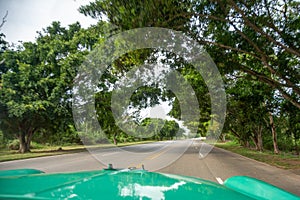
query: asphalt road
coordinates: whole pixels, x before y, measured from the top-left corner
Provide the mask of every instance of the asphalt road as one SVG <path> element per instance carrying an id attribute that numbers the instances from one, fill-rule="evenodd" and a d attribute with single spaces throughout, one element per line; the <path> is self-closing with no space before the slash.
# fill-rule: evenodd
<path id="1" fill-rule="evenodd" d="M 84 152 L 73 154 L 69 154 L 22 160 L 4 162 L 0 163 L 0 169 L 35 168 L 47 172 L 67 172 L 89 170 L 95 170 L 105 168 L 107 163 L 112 163 L 117 168 L 123 168 L 134 167 L 141 168 L 143 164 L 146 170 L 190 176 L 193 176 L 221 183 L 231 176 L 240 175 L 250 176 L 270 183 L 300 196 L 300 176 L 289 171 L 276 168 L 218 148 L 213 148 L 211 152 L 203 159 L 199 153 L 201 145 L 208 145 L 197 141 L 183 140 L 185 141 L 173 141 L 157 142 L 148 144 L 138 145 L 120 148 L 102 149 L 92 150 L 93 156 L 88 152 Z M 187 150 L 183 154 L 181 153 L 191 144 Z"/>

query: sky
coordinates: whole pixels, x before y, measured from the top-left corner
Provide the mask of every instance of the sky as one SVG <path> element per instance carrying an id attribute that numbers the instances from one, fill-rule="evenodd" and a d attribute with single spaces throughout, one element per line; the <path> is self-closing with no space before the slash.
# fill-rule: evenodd
<path id="1" fill-rule="evenodd" d="M 88 4 L 90 0 L 0 0 L 0 21 L 5 15 L 6 11 L 8 11 L 7 22 L 5 23 L 0 31 L 6 35 L 6 41 L 11 42 L 17 43 L 19 41 L 34 41 L 37 35 L 36 31 L 40 31 L 48 26 L 54 21 L 60 21 L 63 27 L 64 26 L 77 22 L 78 20 L 84 29 L 92 24 L 96 24 L 97 20 L 85 16 L 78 11 L 79 6 Z"/>

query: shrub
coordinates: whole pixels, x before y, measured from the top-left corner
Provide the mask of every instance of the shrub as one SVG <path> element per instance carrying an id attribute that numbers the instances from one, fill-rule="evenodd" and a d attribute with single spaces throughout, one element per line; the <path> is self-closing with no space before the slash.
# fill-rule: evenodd
<path id="1" fill-rule="evenodd" d="M 16 139 L 8 141 L 7 146 L 9 150 L 18 150 L 19 148 L 20 143 L 18 139 Z"/>

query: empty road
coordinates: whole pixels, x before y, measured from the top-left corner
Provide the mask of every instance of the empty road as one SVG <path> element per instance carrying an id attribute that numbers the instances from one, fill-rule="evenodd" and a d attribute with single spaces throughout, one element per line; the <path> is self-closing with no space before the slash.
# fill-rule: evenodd
<path id="1" fill-rule="evenodd" d="M 143 164 L 146 170 L 190 176 L 193 176 L 221 183 L 231 176 L 240 175 L 250 176 L 270 183 L 300 196 L 300 176 L 289 171 L 276 168 L 218 148 L 213 148 L 211 152 L 204 158 L 199 158 L 199 150 L 202 145 L 208 145 L 199 141 L 185 140 L 181 141 L 168 141 L 117 148 L 103 149 L 94 149 L 91 156 L 91 152 L 84 152 L 73 154 L 69 154 L 13 161 L 4 162 L 0 163 L 0 170 L 23 168 L 32 168 L 41 170 L 47 172 L 67 172 L 89 170 L 95 170 L 104 168 L 107 163 L 112 163 L 117 168 L 123 168 L 134 167 L 141 168 Z"/>

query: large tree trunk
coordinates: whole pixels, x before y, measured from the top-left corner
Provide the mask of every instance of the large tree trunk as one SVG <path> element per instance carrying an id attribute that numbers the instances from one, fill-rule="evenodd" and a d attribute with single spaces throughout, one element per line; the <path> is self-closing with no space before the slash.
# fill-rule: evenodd
<path id="1" fill-rule="evenodd" d="M 116 140 L 117 133 L 114 133 L 113 135 L 113 139 L 114 145 L 117 145 L 117 138 Z"/>
<path id="2" fill-rule="evenodd" d="M 297 140 L 295 140 L 295 147 L 296 155 L 300 155 L 299 147 L 297 143 Z"/>
<path id="3" fill-rule="evenodd" d="M 254 132 L 254 136 L 252 137 L 251 137 L 255 145 L 257 151 L 263 151 L 263 147 L 262 132 L 262 127 L 260 124 L 257 129 L 257 130 L 252 131 Z"/>
<path id="4" fill-rule="evenodd" d="M 226 134 L 224 133 L 222 133 L 219 138 L 220 138 L 222 142 L 226 142 Z"/>
<path id="5" fill-rule="evenodd" d="M 252 137 L 251 138 L 255 146 L 255 149 L 258 150 L 258 142 L 256 137 L 254 136 Z"/>
<path id="6" fill-rule="evenodd" d="M 248 140 L 245 142 L 245 146 L 248 148 L 250 148 L 250 144 Z"/>
<path id="7" fill-rule="evenodd" d="M 248 140 L 239 140 L 242 142 L 240 142 L 242 146 L 246 148 L 250 148 L 250 144 Z"/>
<path id="8" fill-rule="evenodd" d="M 235 136 L 239 139 L 239 143 L 243 146 L 249 148 L 250 146 L 249 141 L 240 137 L 242 136 L 239 134 L 238 133 L 238 132 L 231 128 L 232 129 L 230 129 L 234 136 Z"/>
<path id="9" fill-rule="evenodd" d="M 263 129 L 261 125 L 259 125 L 257 132 L 258 147 L 259 152 L 260 151 L 263 151 L 263 146 L 262 133 L 262 129 Z"/>
<path id="10" fill-rule="evenodd" d="M 26 141 L 26 137 L 24 132 L 22 132 L 19 137 L 19 144 L 20 142 L 19 147 L 19 153 L 23 153 L 30 152 L 30 142 L 29 144 L 27 139 Z"/>
<path id="11" fill-rule="evenodd" d="M 279 152 L 279 150 L 277 142 L 277 135 L 274 123 L 273 117 L 271 112 L 269 112 L 270 125 L 271 127 L 272 136 L 274 151 L 275 154 L 278 154 Z"/>
<path id="12" fill-rule="evenodd" d="M 19 153 L 25 153 L 30 152 L 30 146 L 33 134 L 34 131 L 31 128 L 30 130 L 26 132 L 27 131 L 22 131 L 22 130 L 20 131 L 19 140 Z"/>

